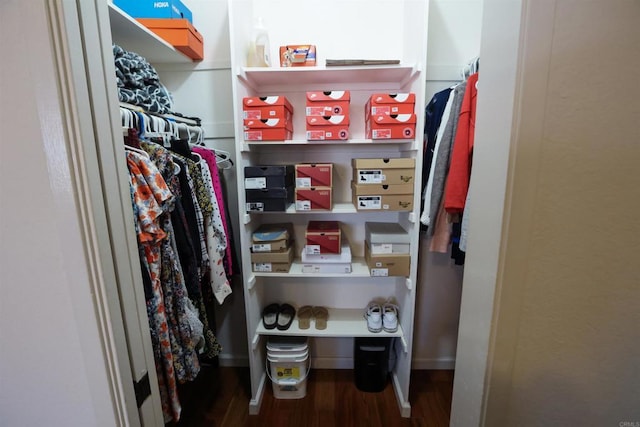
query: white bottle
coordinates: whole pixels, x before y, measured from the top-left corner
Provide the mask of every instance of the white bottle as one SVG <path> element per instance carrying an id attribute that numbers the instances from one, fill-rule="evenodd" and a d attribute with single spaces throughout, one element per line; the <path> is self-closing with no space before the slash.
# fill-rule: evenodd
<path id="1" fill-rule="evenodd" d="M 249 48 L 247 65 L 251 67 L 268 67 L 271 65 L 270 58 L 270 46 L 268 32 L 264 26 L 262 18 L 258 18 L 256 26 L 254 28 L 253 40 L 252 40 Z"/>

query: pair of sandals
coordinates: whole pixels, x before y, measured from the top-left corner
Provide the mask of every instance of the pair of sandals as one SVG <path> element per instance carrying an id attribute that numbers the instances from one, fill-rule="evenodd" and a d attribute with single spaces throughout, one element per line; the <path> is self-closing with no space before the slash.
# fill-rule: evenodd
<path id="1" fill-rule="evenodd" d="M 273 303 L 264 308 L 262 314 L 262 319 L 264 327 L 269 330 L 276 329 L 284 331 L 289 329 L 295 317 L 296 311 L 294 307 L 286 303 L 283 304 Z"/>
<path id="2" fill-rule="evenodd" d="M 311 328 L 310 327 L 312 317 L 315 319 L 315 328 L 318 330 L 323 330 L 327 328 L 327 322 L 329 315 L 327 308 L 319 306 L 311 306 L 307 305 L 302 307 L 298 310 L 298 321 L 299 329 L 303 330 Z"/>

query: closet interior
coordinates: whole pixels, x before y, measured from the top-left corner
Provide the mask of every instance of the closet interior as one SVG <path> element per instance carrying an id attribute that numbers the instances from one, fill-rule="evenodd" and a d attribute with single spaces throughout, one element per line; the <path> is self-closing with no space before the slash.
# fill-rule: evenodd
<path id="1" fill-rule="evenodd" d="M 453 5 L 433 0 L 322 2 L 233 0 L 206 2 L 183 1 L 193 12 L 193 21 L 205 40 L 205 58 L 195 62 L 109 2 L 109 11 L 117 75 L 119 49 L 141 56 L 157 74 L 161 96 L 166 89 L 166 104 L 152 105 L 124 92 L 120 94 L 120 110 L 127 161 L 131 177 L 135 213 L 144 286 L 165 421 L 180 419 L 180 401 L 171 382 L 183 382 L 195 378 L 200 362 L 227 365 L 249 365 L 251 382 L 250 414 L 258 414 L 264 387 L 270 387 L 266 365 L 266 344 L 272 335 L 307 337 L 312 368 L 352 369 L 355 338 L 391 337 L 393 365 L 390 376 L 402 416 L 410 416 L 409 384 L 412 369 L 453 369 L 462 268 L 447 255 L 433 252 L 431 210 L 435 202 L 436 217 L 441 203 L 425 199 L 431 169 L 435 169 L 435 136 L 429 133 L 431 101 L 465 79 L 464 68 L 479 49 L 480 1 L 466 1 Z M 265 165 L 291 165 L 300 163 L 329 163 L 333 165 L 333 206 L 330 210 L 301 212 L 292 207 L 282 212 L 246 211 L 245 167 Z M 399 210 L 362 211 L 352 202 L 353 159 L 411 159 L 415 169 L 410 208 Z M 309 221 L 338 221 L 353 254 L 352 271 L 344 274 L 303 272 L 300 258 Z M 350 91 L 351 119 L 348 140 L 309 142 L 305 136 L 305 94 L 309 91 Z M 409 139 L 373 140 L 366 135 L 365 104 L 374 93 L 412 93 L 415 97 L 415 134 Z M 292 140 L 270 142 L 245 140 L 242 102 L 245 97 L 287 96 L 294 108 Z M 365 258 L 366 222 L 398 224 L 409 234 L 410 267 L 405 275 L 376 277 Z M 292 225 L 295 256 L 289 272 L 254 271 L 251 259 L 251 235 L 261 226 L 285 222 Z M 327 329 L 300 329 L 296 320 L 287 331 L 266 329 L 262 319 L 264 307 L 274 303 L 328 307 Z M 364 317 L 368 303 L 378 299 L 392 301 L 398 309 L 399 326 L 395 332 L 371 332 Z M 295 42 L 313 42 L 317 47 L 317 67 L 278 68 L 278 47 Z M 270 36 L 272 68 L 248 67 L 246 51 L 260 17 Z M 326 59 L 390 59 L 400 63 L 388 65 L 325 67 Z M 158 316 L 159 302 L 173 306 L 174 335 L 163 337 L 156 332 L 166 330 Z M 157 175 L 144 173 L 153 159 L 167 186 L 136 192 L 136 185 L 154 181 Z M 144 194 L 150 192 L 163 202 L 147 216 Z M 191 204 L 209 206 L 202 215 L 182 206 L 187 194 L 193 195 Z M 164 271 L 152 262 L 160 257 L 172 267 Z M 186 173 L 204 174 L 204 181 L 196 184 Z M 448 26 L 464 23 L 467 27 L 451 35 Z M 144 223 L 148 216 L 156 218 L 156 223 Z M 171 287 L 160 281 L 170 276 Z"/>

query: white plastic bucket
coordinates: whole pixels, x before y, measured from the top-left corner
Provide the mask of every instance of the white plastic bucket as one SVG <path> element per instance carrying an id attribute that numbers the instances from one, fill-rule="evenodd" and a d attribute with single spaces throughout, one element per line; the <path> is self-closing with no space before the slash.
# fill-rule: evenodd
<path id="1" fill-rule="evenodd" d="M 267 347 L 266 368 L 267 374 L 271 380 L 273 389 L 274 397 L 278 399 L 297 399 L 305 397 L 306 393 L 306 381 L 310 369 L 308 345 L 305 339 L 295 338 L 275 337 L 268 340 Z"/>

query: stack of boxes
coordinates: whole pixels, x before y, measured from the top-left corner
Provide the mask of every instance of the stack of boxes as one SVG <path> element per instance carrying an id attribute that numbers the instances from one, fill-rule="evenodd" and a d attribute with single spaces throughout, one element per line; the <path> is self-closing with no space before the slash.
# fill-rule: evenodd
<path id="1" fill-rule="evenodd" d="M 251 260 L 252 266 L 252 270 L 256 272 L 279 272 L 288 273 L 293 259 L 293 228 L 291 223 L 285 223 L 281 224 L 262 224 L 252 235 Z"/>
<path id="2" fill-rule="evenodd" d="M 365 106 L 365 133 L 366 138 L 377 140 L 380 139 L 413 139 L 415 135 L 416 122 L 417 118 L 414 112 L 415 102 L 415 94 L 411 93 L 404 93 L 390 94 L 378 93 L 372 95 L 367 102 Z"/>
<path id="3" fill-rule="evenodd" d="M 244 136 L 244 141 L 272 141 L 291 140 L 293 136 L 293 108 L 289 101 L 283 96 L 269 96 L 265 97 L 247 97 L 243 98 L 243 114 Z"/>
<path id="4" fill-rule="evenodd" d="M 264 166 L 248 166 L 244 168 L 245 179 L 246 211 L 251 212 L 278 211 L 286 211 L 289 206 L 293 203 L 294 193 L 294 169 L 293 165 L 266 165 Z"/>
<path id="5" fill-rule="evenodd" d="M 302 251 L 302 273 L 309 273 L 336 274 L 351 273 L 352 269 L 351 263 L 352 259 L 350 247 L 347 240 L 342 236 L 340 225 L 337 221 L 309 221 L 305 234 L 306 244 Z"/>
<path id="6" fill-rule="evenodd" d="M 410 274 L 410 264 L 411 260 L 410 251 L 410 236 L 399 224 L 395 223 L 365 222 L 365 258 L 369 268 L 371 276 L 403 276 L 408 277 Z"/>
<path id="7" fill-rule="evenodd" d="M 352 159 L 353 179 L 351 184 L 352 190 L 352 201 L 358 211 L 378 211 L 382 210 L 397 211 L 411 211 L 413 207 L 415 172 L 415 158 L 371 158 L 369 159 Z"/>
<path id="8" fill-rule="evenodd" d="M 350 91 L 313 91 L 306 93 L 306 130 L 307 140 L 311 141 L 324 140 L 347 140 L 349 137 L 349 124 L 350 116 L 349 112 L 350 98 Z"/>
<path id="9" fill-rule="evenodd" d="M 332 186 L 333 164 L 295 164 L 295 202 L 297 211 L 322 210 L 332 210 Z"/>

